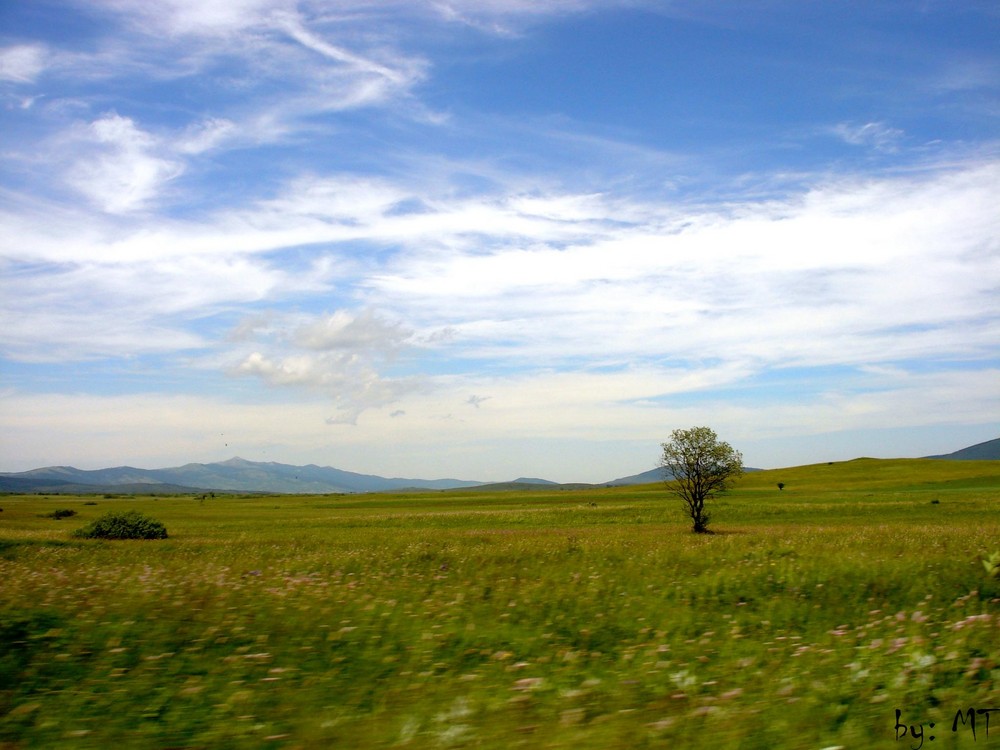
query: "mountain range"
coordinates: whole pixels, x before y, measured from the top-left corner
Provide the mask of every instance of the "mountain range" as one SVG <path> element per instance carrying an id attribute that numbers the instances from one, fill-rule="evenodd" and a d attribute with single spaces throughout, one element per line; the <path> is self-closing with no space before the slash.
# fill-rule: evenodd
<path id="1" fill-rule="evenodd" d="M 206 464 L 191 463 L 178 467 L 159 469 L 141 469 L 127 466 L 95 470 L 84 470 L 62 466 L 41 468 L 19 473 L 0 473 L 0 490 L 58 493 L 85 492 L 102 492 L 125 493 L 134 492 L 170 494 L 197 491 L 250 492 L 314 494 L 331 493 L 359 493 L 406 489 L 449 489 L 477 486 L 483 482 L 452 479 L 429 480 L 380 477 L 313 465 L 297 466 L 271 462 L 255 462 L 236 457 L 226 461 Z"/>
<path id="2" fill-rule="evenodd" d="M 63 466 L 46 467 L 18 473 L 0 473 L 0 491 L 63 494 L 85 493 L 146 494 L 171 494 L 213 492 L 322 494 L 331 493 L 360 493 L 410 489 L 437 490 L 463 488 L 508 489 L 581 488 L 595 485 L 581 484 L 560 484 L 537 478 L 521 478 L 500 484 L 477 481 L 453 479 L 428 480 L 404 478 L 387 478 L 314 465 L 297 466 L 271 462 L 252 462 L 237 457 L 226 461 L 206 464 L 191 463 L 178 467 L 159 469 L 141 469 L 128 466 L 95 470 L 84 470 Z M 1000 438 L 945 454 L 926 458 L 956 460 L 1000 460 Z M 604 482 L 603 486 L 646 484 L 663 480 L 662 469 L 656 468 L 645 472 Z"/>
<path id="3" fill-rule="evenodd" d="M 83 470 L 65 466 L 45 467 L 17 473 L 0 473 L 0 491 L 60 494 L 180 494 L 205 492 L 314 494 L 379 492 L 397 490 L 438 490 L 463 488 L 489 490 L 515 489 L 582 488 L 594 486 L 590 484 L 562 484 L 539 478 L 521 477 L 511 481 L 498 483 L 447 478 L 434 480 L 381 477 L 314 465 L 299 466 L 270 462 L 255 462 L 236 457 L 226 461 L 206 464 L 192 463 L 177 467 L 158 469 L 143 469 L 126 466 L 94 470 Z M 660 468 L 645 473 L 609 481 L 604 485 L 627 485 L 659 481 L 663 478 Z"/>

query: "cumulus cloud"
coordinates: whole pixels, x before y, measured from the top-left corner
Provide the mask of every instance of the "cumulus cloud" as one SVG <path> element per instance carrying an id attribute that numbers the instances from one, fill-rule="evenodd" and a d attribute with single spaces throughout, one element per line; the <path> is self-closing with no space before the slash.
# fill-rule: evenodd
<path id="1" fill-rule="evenodd" d="M 269 319 L 266 329 L 258 326 L 253 329 L 258 335 L 255 345 L 262 344 L 266 350 L 255 349 L 229 370 L 236 376 L 252 376 L 273 387 L 294 387 L 325 393 L 332 401 L 337 413 L 325 420 L 330 424 L 354 424 L 365 410 L 389 405 L 421 385 L 413 378 L 384 376 L 381 371 L 406 343 L 411 333 L 397 323 L 388 322 L 369 309 L 358 313 L 339 310 L 331 314 L 315 317 L 288 316 Z"/>
<path id="2" fill-rule="evenodd" d="M 387 354 L 398 349 L 410 335 L 399 323 L 390 323 L 380 318 L 371 310 L 364 311 L 359 314 L 352 314 L 342 309 L 334 313 L 304 324 L 297 328 L 292 335 L 293 342 L 302 348 L 319 351 L 376 352 Z"/>

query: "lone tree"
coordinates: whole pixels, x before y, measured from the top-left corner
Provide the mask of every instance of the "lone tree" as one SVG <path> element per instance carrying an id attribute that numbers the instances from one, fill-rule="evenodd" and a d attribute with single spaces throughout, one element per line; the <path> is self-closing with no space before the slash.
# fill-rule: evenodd
<path id="1" fill-rule="evenodd" d="M 742 455 L 727 443 L 719 441 L 715 432 L 707 427 L 694 427 L 686 430 L 678 429 L 672 432 L 670 441 L 662 444 L 663 451 L 660 462 L 669 491 L 681 498 L 693 523 L 693 531 L 697 533 L 707 533 L 710 516 L 705 509 L 705 501 L 726 492 L 743 473 Z"/>

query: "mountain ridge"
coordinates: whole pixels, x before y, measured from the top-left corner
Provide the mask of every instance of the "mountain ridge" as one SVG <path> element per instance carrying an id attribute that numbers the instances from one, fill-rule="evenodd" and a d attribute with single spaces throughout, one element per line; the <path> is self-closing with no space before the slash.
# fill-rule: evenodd
<path id="1" fill-rule="evenodd" d="M 448 478 L 431 480 L 378 476 L 311 464 L 299 466 L 274 462 L 254 462 L 236 456 L 214 463 L 188 463 L 181 466 L 158 469 L 142 469 L 128 465 L 87 471 L 62 465 L 32 469 L 22 472 L 0 472 L 0 491 L 10 492 L 81 493 L 144 493 L 177 494 L 215 491 L 224 493 L 345 494 L 409 490 L 437 490 L 471 488 L 492 488 L 573 489 L 594 486 L 619 486 L 654 483 L 663 480 L 662 469 L 658 468 L 597 484 L 552 482 L 541 478 L 520 477 L 509 482 L 490 482 Z M 924 457 L 930 459 L 957 460 L 1000 460 L 1000 438 L 973 445 L 951 453 Z M 746 468 L 748 472 L 760 469 Z"/>
<path id="2" fill-rule="evenodd" d="M 273 462 L 256 462 L 234 457 L 225 461 L 212 463 L 188 463 L 181 466 L 159 469 L 141 469 L 125 466 L 93 470 L 82 470 L 66 466 L 45 467 L 17 473 L 0 473 L 0 490 L 57 492 L 70 491 L 64 487 L 92 487 L 94 492 L 114 491 L 125 485 L 147 486 L 152 490 L 169 486 L 185 491 L 267 492 L 313 494 L 373 492 L 408 489 L 449 489 L 478 486 L 485 482 L 447 478 L 432 480 L 401 478 L 388 478 L 314 465 L 298 466 Z"/>
<path id="3" fill-rule="evenodd" d="M 1000 460 L 1000 438 L 995 439 L 972 445 L 948 454 L 929 456 L 925 458 L 935 459 L 958 460 Z"/>

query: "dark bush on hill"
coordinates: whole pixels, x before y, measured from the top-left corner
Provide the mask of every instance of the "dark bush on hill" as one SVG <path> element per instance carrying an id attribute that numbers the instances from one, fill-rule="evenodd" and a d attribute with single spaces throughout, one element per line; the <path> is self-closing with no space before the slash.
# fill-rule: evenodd
<path id="1" fill-rule="evenodd" d="M 110 539 L 118 540 L 123 539 L 162 539 L 167 538 L 167 532 L 163 524 L 135 510 L 129 510 L 122 512 L 110 512 L 74 532 L 74 536 L 85 538 Z"/>

